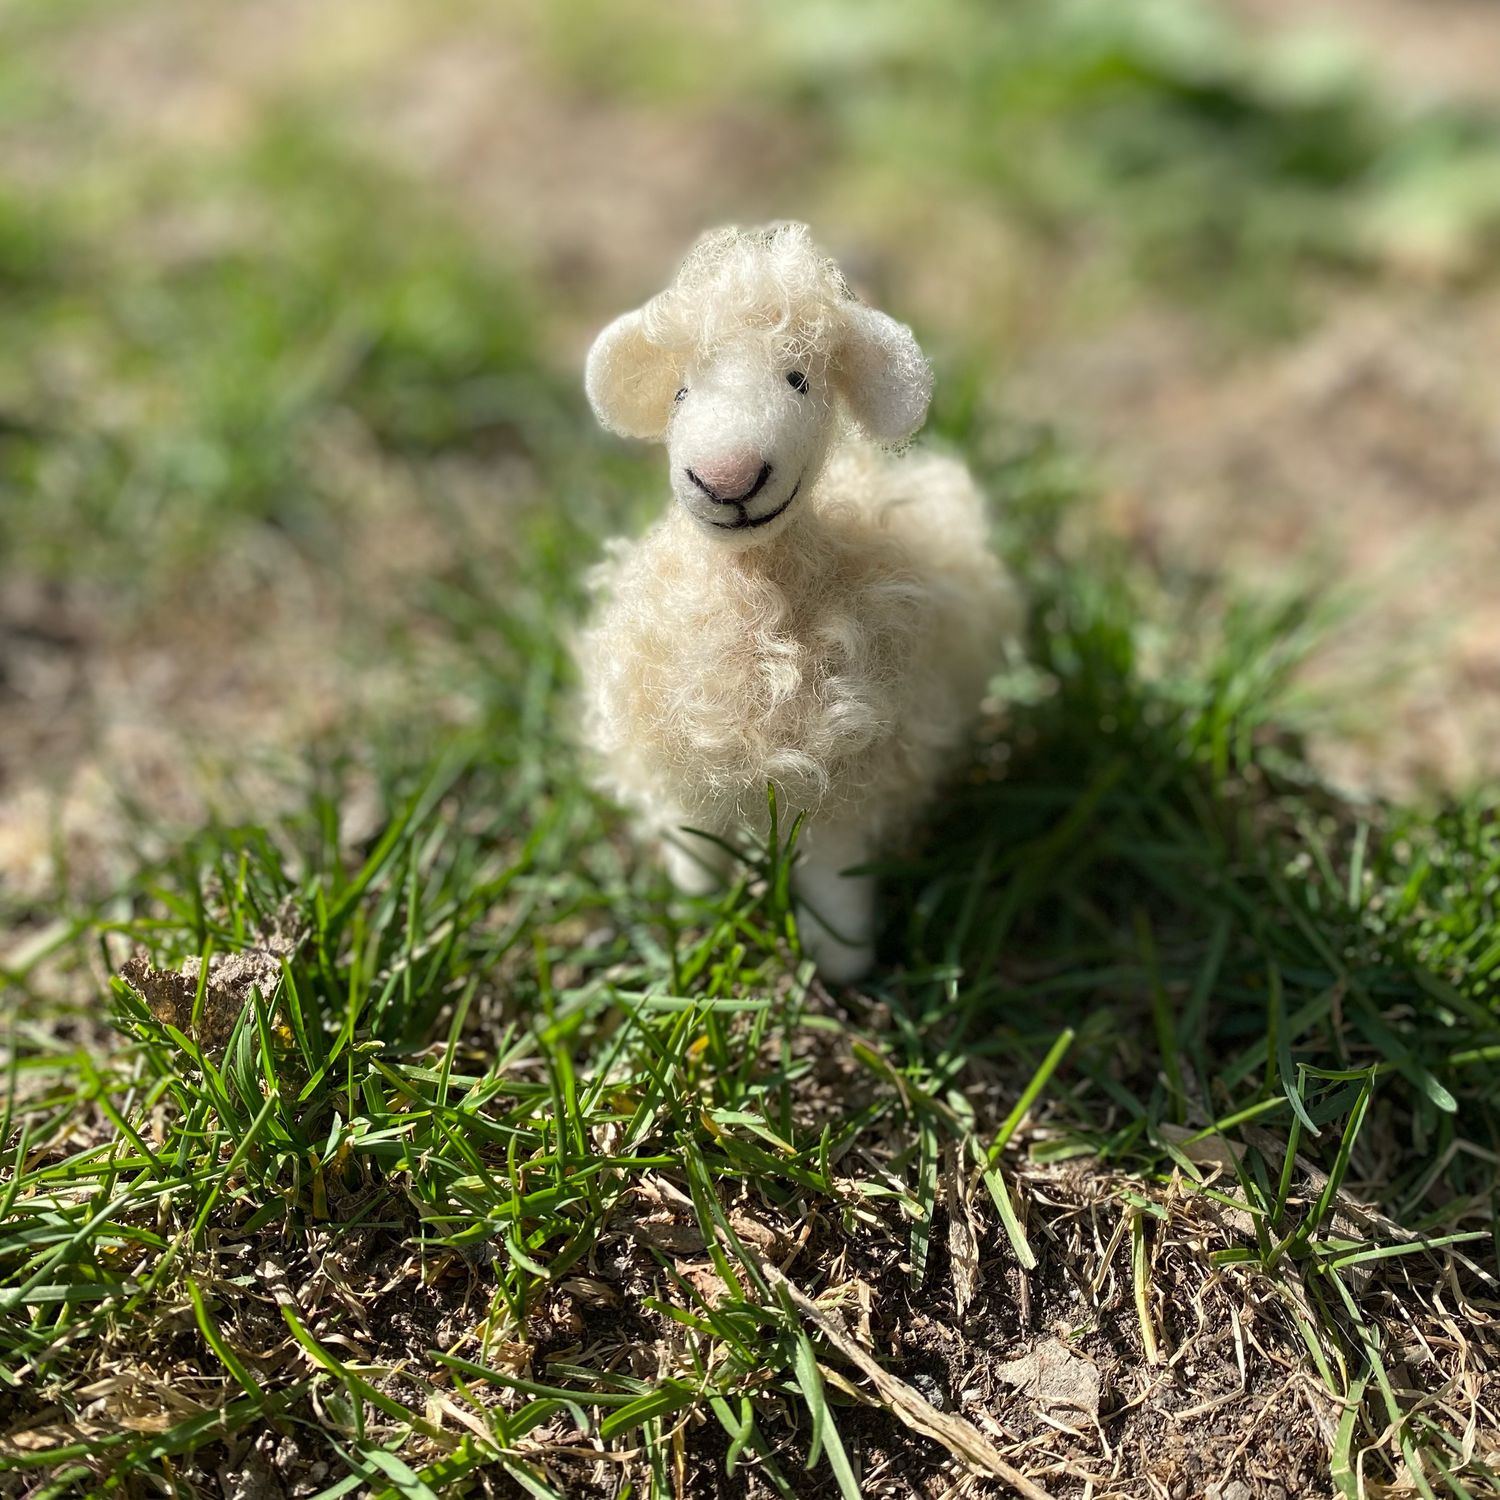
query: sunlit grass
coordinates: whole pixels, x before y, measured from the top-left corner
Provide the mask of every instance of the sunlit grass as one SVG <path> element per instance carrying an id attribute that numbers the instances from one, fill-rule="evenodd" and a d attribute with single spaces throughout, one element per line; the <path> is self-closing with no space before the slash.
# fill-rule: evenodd
<path id="1" fill-rule="evenodd" d="M 480 260 L 441 211 L 427 213 L 417 236 L 389 213 L 390 179 L 325 146 L 317 132 L 285 125 L 233 160 L 180 170 L 146 161 L 103 198 L 60 183 L 47 192 L 17 185 L 0 194 L 0 331 L 12 352 L 0 462 L 8 512 L 7 545 L 34 573 L 173 585 L 205 556 L 229 553 L 237 526 L 270 524 L 312 540 L 328 535 L 331 496 L 317 489 L 308 449 L 331 424 L 350 420 L 394 455 L 522 452 L 557 421 L 556 383 L 530 357 L 535 335 L 520 291 L 501 269 Z"/>
<path id="2" fill-rule="evenodd" d="M 683 1413 L 701 1412 L 768 1484 L 799 1495 L 802 1463 L 854 1494 L 854 1468 L 802 1323 L 766 1283 L 762 1262 L 811 1220 L 901 1242 L 912 1288 L 927 1287 L 951 1159 L 983 1183 L 1011 1256 L 1034 1267 L 1050 1254 L 1014 1173 L 1082 1156 L 1134 1182 L 1148 1220 L 1161 1191 L 1198 1194 L 1248 1217 L 1249 1241 L 1214 1252 L 1222 1274 L 1294 1280 L 1311 1367 L 1335 1400 L 1369 1401 L 1349 1440 L 1381 1429 L 1390 1355 L 1371 1269 L 1448 1250 L 1480 1265 L 1493 1259 L 1493 1159 L 1493 1144 L 1495 820 L 1479 803 L 1419 828 L 1381 808 L 1340 809 L 1276 728 L 1277 678 L 1258 669 L 1292 622 L 1243 611 L 1220 653 L 1145 675 L 1129 585 L 1033 550 L 1035 701 L 1007 713 L 1008 768 L 959 786 L 926 845 L 887 864 L 890 917 L 879 976 L 856 1007 L 832 1007 L 800 966 L 778 849 L 756 853 L 721 900 L 681 904 L 622 852 L 611 815 L 585 790 L 561 732 L 566 660 L 549 626 L 516 620 L 506 599 L 468 599 L 506 625 L 512 651 L 473 662 L 493 693 L 483 729 L 387 768 L 378 831 L 349 846 L 336 783 L 282 827 L 210 830 L 127 894 L 128 914 L 94 925 L 114 967 L 135 942 L 176 989 L 134 971 L 111 986 L 121 1048 L 103 1059 L 19 1045 L 10 1069 L 3 1320 L 9 1384 L 53 1391 L 57 1437 L 0 1457 L 27 1470 L 80 1462 L 117 1483 L 267 1422 L 322 1413 L 344 1472 L 394 1493 L 461 1492 L 462 1476 L 490 1467 L 537 1494 L 568 1493 L 539 1432 L 560 1421 L 622 1452 L 642 1447 L 663 1494 Z M 342 1237 L 407 1255 L 406 1284 L 470 1308 L 457 1339 L 371 1358 L 332 1287 L 299 1247 Z M 666 1367 L 654 1379 L 628 1372 L 613 1337 L 550 1360 L 514 1358 L 570 1276 L 606 1302 L 634 1297 L 598 1274 L 623 1235 L 645 1251 L 657 1288 L 632 1311 Z M 83 1422 L 80 1396 L 110 1370 L 162 1417 L 147 1434 Z M 191 1409 L 175 1410 L 135 1330 L 166 1325 L 195 1375 Z M 992 477 L 1034 546 L 1053 494 L 1020 463 Z M 210 980 L 216 958 L 269 953 L 255 986 Z M 295 1262 L 275 1300 L 285 1338 L 267 1334 L 255 1287 Z M 1235 1172 L 1207 1171 L 1199 1141 L 1232 1142 Z M 1144 1334 L 1156 1339 L 1147 1261 L 1137 1260 Z M 1353 1182 L 1389 1214 L 1361 1218 L 1341 1192 Z M 785 1402 L 811 1404 L 806 1432 L 784 1426 Z M 971 1069 L 999 1065 L 1000 1088 L 975 1091 Z M 1433 1435 L 1401 1426 L 1397 1452 L 1425 1448 Z M 799 1274 L 816 1282 L 838 1230 Z M 1328 1172 L 1310 1185 L 1294 1153 Z M 1044 1133 L 1016 1129 L 1045 1106 Z"/>
<path id="3" fill-rule="evenodd" d="M 45 1494 L 213 1493 L 220 1467 L 266 1441 L 331 1495 L 708 1493 L 698 1473 L 788 1496 L 860 1492 L 864 1433 L 926 1471 L 995 1449 L 959 1388 L 941 1413 L 887 1350 L 905 1307 L 963 1337 L 966 1297 L 1011 1306 L 1013 1286 L 1064 1286 L 1070 1340 L 1129 1324 L 1141 1369 L 1157 1370 L 1185 1346 L 1183 1308 L 1219 1289 L 1326 1405 L 1318 1478 L 1353 1496 L 1363 1481 L 1477 1495 L 1495 1478 L 1444 1385 L 1487 1368 L 1479 1317 L 1467 1347 L 1434 1330 L 1495 1296 L 1500 839 L 1493 796 L 1456 797 L 1443 810 L 1353 802 L 1325 786 L 1303 750 L 1296 670 L 1330 620 L 1308 601 L 1187 599 L 1145 565 L 1091 539 L 1089 483 L 1058 441 L 990 423 L 967 383 L 954 378 L 933 427 L 977 464 L 1032 608 L 1026 643 L 1006 661 L 974 756 L 919 840 L 881 863 L 887 918 L 877 975 L 860 994 L 829 995 L 801 958 L 787 882 L 796 808 L 713 901 L 677 900 L 586 783 L 570 741 L 567 636 L 599 538 L 650 509 L 653 469 L 598 440 L 522 283 L 434 209 L 419 237 L 385 213 L 398 184 L 293 124 L 181 182 L 148 162 L 103 211 L 69 191 L 0 198 L 7 568 L 18 575 L 172 600 L 249 540 L 271 534 L 340 589 L 336 533 L 306 447 L 342 423 L 408 479 L 415 506 L 443 506 L 448 464 L 521 463 L 529 477 L 495 557 L 462 534 L 426 585 L 362 616 L 429 643 L 393 723 L 360 725 L 289 788 L 290 814 L 209 824 L 108 891 L 0 904 L 26 939 L 0 978 L 8 1004 L 0 1179 L 0 1467 Z M 1078 200 L 1185 215 L 1130 242 L 1204 264 L 1223 221 L 1250 280 L 1316 250 L 1298 227 L 1313 190 L 1355 195 L 1392 147 L 1363 114 L 1274 99 L 1104 32 L 1087 46 L 1050 23 L 1015 57 L 1010 13 L 936 109 L 920 53 L 915 88 L 876 43 L 798 105 L 846 132 L 850 161 L 899 149 L 1063 222 Z M 877 1394 L 818 1320 L 833 1317 L 901 1390 Z M 971 124 L 991 108 L 1017 126 L 1005 158 Z M 1291 194 L 1286 239 L 1268 247 L 1254 226 Z M 441 694 L 468 705 L 461 726 L 433 706 Z"/>

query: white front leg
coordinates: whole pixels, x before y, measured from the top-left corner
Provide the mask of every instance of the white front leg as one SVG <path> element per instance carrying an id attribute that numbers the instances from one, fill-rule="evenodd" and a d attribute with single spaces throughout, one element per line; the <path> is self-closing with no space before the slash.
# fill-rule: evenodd
<path id="1" fill-rule="evenodd" d="M 863 838 L 840 830 L 810 829 L 793 878 L 798 902 L 798 929 L 806 952 L 826 982 L 850 983 L 866 975 L 874 960 L 875 911 L 875 882 L 873 876 L 843 873 L 867 860 L 870 854 Z"/>
<path id="2" fill-rule="evenodd" d="M 725 887 L 732 860 L 723 847 L 709 839 L 676 827 L 662 832 L 661 843 L 663 860 L 669 880 L 679 892 L 691 896 L 708 896 Z"/>

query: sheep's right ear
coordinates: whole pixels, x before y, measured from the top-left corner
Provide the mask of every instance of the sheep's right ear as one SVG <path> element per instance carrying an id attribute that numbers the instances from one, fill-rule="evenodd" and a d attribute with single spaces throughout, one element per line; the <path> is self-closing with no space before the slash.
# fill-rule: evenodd
<path id="1" fill-rule="evenodd" d="M 681 384 L 681 370 L 677 358 L 645 337 L 643 314 L 638 309 L 616 319 L 597 336 L 586 361 L 585 388 L 597 418 L 604 427 L 626 437 L 651 440 L 660 439 L 665 433 L 675 395 Z"/>

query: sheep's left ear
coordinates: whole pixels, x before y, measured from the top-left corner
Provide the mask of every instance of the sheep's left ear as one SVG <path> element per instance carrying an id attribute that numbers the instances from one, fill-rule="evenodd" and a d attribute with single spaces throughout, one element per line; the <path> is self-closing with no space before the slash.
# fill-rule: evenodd
<path id="1" fill-rule="evenodd" d="M 933 372 L 910 329 L 882 312 L 853 303 L 845 309 L 846 330 L 837 353 L 835 379 L 856 421 L 874 441 L 896 445 L 910 438 L 924 423 L 932 390 Z"/>
<path id="2" fill-rule="evenodd" d="M 604 427 L 627 437 L 651 440 L 661 439 L 667 426 L 674 397 L 682 382 L 679 359 L 647 338 L 640 309 L 618 317 L 598 335 L 587 357 L 584 386 L 597 418 Z"/>

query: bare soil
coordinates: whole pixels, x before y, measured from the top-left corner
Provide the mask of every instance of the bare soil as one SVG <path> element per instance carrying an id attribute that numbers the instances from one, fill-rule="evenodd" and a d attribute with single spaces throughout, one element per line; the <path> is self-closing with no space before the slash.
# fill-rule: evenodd
<path id="1" fill-rule="evenodd" d="M 1025 403 L 1038 413 L 1060 415 L 1092 453 L 1105 481 L 1104 513 L 1109 523 L 1166 571 L 1275 589 L 1309 582 L 1345 593 L 1354 608 L 1349 623 L 1313 664 L 1306 685 L 1340 707 L 1316 747 L 1326 768 L 1364 790 L 1408 793 L 1414 784 L 1463 785 L 1500 774 L 1500 599 L 1494 580 L 1500 549 L 1500 399 L 1493 353 L 1500 335 L 1500 299 L 1489 293 L 1461 300 L 1442 293 L 1361 294 L 1336 303 L 1319 326 L 1295 344 L 1223 358 L 1201 331 L 1178 320 L 1145 316 L 1126 326 L 1039 352 L 1022 378 Z"/>

